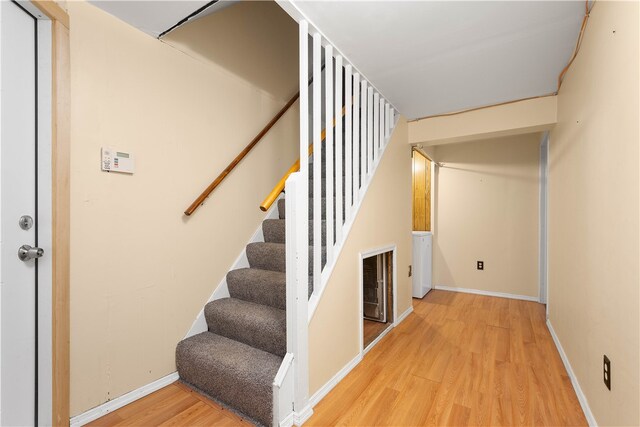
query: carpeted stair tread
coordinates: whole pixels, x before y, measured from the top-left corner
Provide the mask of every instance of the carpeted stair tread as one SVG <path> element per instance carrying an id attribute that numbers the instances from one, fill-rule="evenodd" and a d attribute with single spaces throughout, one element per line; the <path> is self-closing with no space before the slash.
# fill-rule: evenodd
<path id="1" fill-rule="evenodd" d="M 228 289 L 231 297 L 259 304 L 262 304 L 283 310 L 286 308 L 286 277 L 285 273 L 254 268 L 243 268 L 229 271 L 226 277 Z"/>
<path id="2" fill-rule="evenodd" d="M 285 243 L 285 235 L 286 237 L 285 228 L 285 219 L 265 219 L 262 224 L 262 228 L 265 242 L 280 243 Z"/>
<path id="3" fill-rule="evenodd" d="M 280 243 L 285 243 L 285 219 L 271 219 L 263 221 L 263 233 L 265 242 Z M 309 244 L 311 245 L 313 241 L 313 221 L 309 221 L 308 228 L 309 226 Z M 322 219 L 321 230 L 322 240 L 326 241 L 326 221 Z"/>
<path id="4" fill-rule="evenodd" d="M 278 200 L 278 210 L 280 219 L 286 219 L 286 212 L 285 199 L 283 198 Z M 308 217 L 311 218 L 313 217 L 313 198 L 310 197 L 308 203 Z M 326 207 L 326 198 L 322 196 L 321 201 L 321 210 L 323 213 L 323 217 L 325 217 Z M 334 199 L 334 207 L 335 205 L 335 197 Z"/>
<path id="5" fill-rule="evenodd" d="M 286 256 L 285 244 L 281 243 L 261 242 L 247 244 L 246 253 L 251 268 L 255 268 L 272 271 L 285 272 Z"/>
<path id="6" fill-rule="evenodd" d="M 222 298 L 208 303 L 205 307 L 204 312 L 209 331 L 246 344 L 282 357 L 286 354 L 286 314 L 283 310 L 234 298 Z"/>
<path id="7" fill-rule="evenodd" d="M 273 381 L 282 361 L 280 357 L 210 332 L 204 332 L 179 342 L 176 349 L 176 366 L 181 379 L 221 402 L 230 406 L 258 422 L 264 425 L 271 425 L 273 400 L 272 385 Z"/>

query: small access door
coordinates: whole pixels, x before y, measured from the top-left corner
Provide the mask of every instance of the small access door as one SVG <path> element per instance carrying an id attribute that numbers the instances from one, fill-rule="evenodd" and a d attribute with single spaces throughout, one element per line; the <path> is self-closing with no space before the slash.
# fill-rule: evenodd
<path id="1" fill-rule="evenodd" d="M 37 182 L 37 23 L 35 18 L 18 4 L 11 1 L 0 1 L 0 223 L 0 424 L 8 426 L 37 425 L 37 325 L 38 259 L 44 253 L 38 247 Z"/>
<path id="2" fill-rule="evenodd" d="M 364 318 L 370 320 L 385 323 L 387 322 L 387 308 L 386 299 L 387 295 L 386 266 L 384 262 L 384 254 L 380 254 L 363 259 L 363 308 Z"/>

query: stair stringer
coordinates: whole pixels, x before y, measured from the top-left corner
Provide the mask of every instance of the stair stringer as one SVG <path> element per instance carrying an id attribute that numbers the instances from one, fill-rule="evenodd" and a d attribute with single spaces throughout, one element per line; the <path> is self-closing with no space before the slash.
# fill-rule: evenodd
<path id="1" fill-rule="evenodd" d="M 386 137 L 377 157 L 372 166 L 372 172 L 360 190 L 357 203 L 351 210 L 350 218 L 344 223 L 342 241 L 335 244 L 333 251 L 333 255 L 322 270 L 319 289 L 314 289 L 309 301 L 308 310 L 308 321 L 310 322 L 322 298 L 323 293 L 340 256 L 343 247 L 347 239 L 353 224 L 357 218 L 359 211 L 368 189 L 377 171 L 378 166 L 383 159 L 388 145 L 393 135 L 400 117 L 401 116 L 397 115 L 388 136 Z"/>
<path id="2" fill-rule="evenodd" d="M 231 297 L 227 285 L 226 273 L 220 282 L 202 308 L 198 314 L 191 327 L 183 339 L 188 338 L 208 330 L 203 308 L 210 302 L 219 299 Z M 266 213 L 259 226 L 245 246 L 232 266 L 227 271 L 250 267 L 246 253 L 246 247 L 249 243 L 264 242 L 264 237 L 262 227 L 263 221 L 267 219 L 278 219 L 277 201 L 285 195 L 281 193 L 269 210 Z"/>

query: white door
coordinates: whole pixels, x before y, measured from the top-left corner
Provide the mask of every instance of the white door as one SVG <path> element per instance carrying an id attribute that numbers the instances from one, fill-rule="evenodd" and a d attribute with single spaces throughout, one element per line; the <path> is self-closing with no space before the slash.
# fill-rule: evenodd
<path id="1" fill-rule="evenodd" d="M 37 424 L 37 396 L 36 392 L 37 376 L 36 314 L 38 261 L 37 208 L 36 168 L 37 126 L 36 20 L 16 3 L 9 1 L 0 1 L 0 221 L 0 424 L 4 426 L 22 426 Z M 19 259 L 19 250 L 22 246 L 22 259 Z"/>

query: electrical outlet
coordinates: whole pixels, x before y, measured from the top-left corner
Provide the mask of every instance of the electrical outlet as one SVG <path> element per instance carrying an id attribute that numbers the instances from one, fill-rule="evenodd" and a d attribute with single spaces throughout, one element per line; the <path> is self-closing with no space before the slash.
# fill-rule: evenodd
<path id="1" fill-rule="evenodd" d="M 484 268 L 484 262 L 482 261 L 477 261 L 477 270 L 483 270 Z"/>
<path id="2" fill-rule="evenodd" d="M 408 267 L 408 277 L 411 277 L 412 275 L 412 267 L 410 264 Z"/>
<path id="3" fill-rule="evenodd" d="M 609 359 L 605 354 L 603 357 L 603 377 L 605 386 L 610 390 L 611 390 L 611 363 Z"/>

